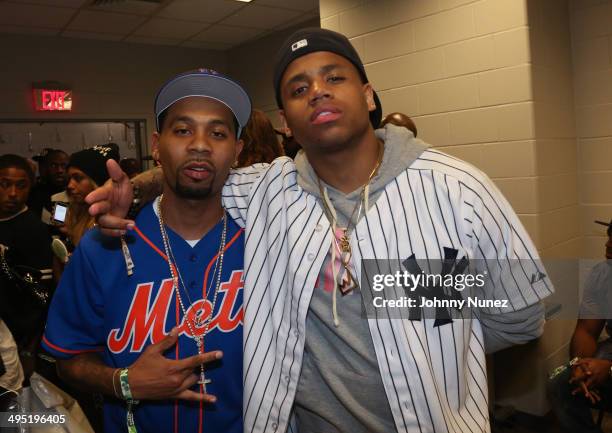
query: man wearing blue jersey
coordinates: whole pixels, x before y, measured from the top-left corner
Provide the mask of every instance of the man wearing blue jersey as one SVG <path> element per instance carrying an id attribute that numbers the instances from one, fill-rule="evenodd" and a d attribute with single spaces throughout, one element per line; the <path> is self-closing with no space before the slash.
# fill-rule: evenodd
<path id="1" fill-rule="evenodd" d="M 62 377 L 80 387 L 105 394 L 105 432 L 127 431 L 152 432 L 224 432 L 237 433 L 242 431 L 242 340 L 243 232 L 225 211 L 221 203 L 221 190 L 231 167 L 242 149 L 240 131 L 247 122 L 251 111 L 250 98 L 238 84 L 213 71 L 201 69 L 176 76 L 162 87 L 155 100 L 157 131 L 153 135 L 153 155 L 163 168 L 164 193 L 140 212 L 130 235 L 117 239 L 104 238 L 97 229 L 88 232 L 71 258 L 51 305 L 43 343 L 44 347 L 58 358 L 58 369 Z"/>

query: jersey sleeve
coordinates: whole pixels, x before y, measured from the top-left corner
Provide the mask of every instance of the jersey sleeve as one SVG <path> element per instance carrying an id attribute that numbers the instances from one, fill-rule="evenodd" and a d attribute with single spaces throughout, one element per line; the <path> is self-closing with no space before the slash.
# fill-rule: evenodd
<path id="1" fill-rule="evenodd" d="M 470 203 L 466 204 L 472 228 L 472 249 L 475 254 L 477 272 L 485 276 L 484 295 L 485 299 L 508 301 L 507 306 L 500 308 L 484 309 L 483 312 L 496 313 L 517 311 L 536 304 L 553 293 L 554 287 L 539 257 L 536 247 L 512 207 L 500 191 L 486 175 L 479 173 L 469 187 L 471 194 Z"/>
<path id="2" fill-rule="evenodd" d="M 104 318 L 103 298 L 101 287 L 99 283 L 101 276 L 97 274 L 91 262 L 96 257 L 87 250 L 92 237 L 88 236 L 81 240 L 80 246 L 76 249 L 64 271 L 58 287 L 52 299 L 42 342 L 43 347 L 54 356 L 62 359 L 66 359 L 82 353 L 91 352 L 100 352 L 104 349 L 105 339 L 103 330 Z"/>
<path id="3" fill-rule="evenodd" d="M 260 163 L 231 171 L 222 191 L 222 199 L 224 207 L 240 227 L 245 227 L 247 218 L 247 209 L 254 191 L 257 189 L 257 185 L 263 176 L 269 171 L 282 167 L 285 161 L 290 160 L 290 158 L 284 157 L 279 157 L 270 164 Z"/>
<path id="4" fill-rule="evenodd" d="M 222 197 L 223 205 L 230 215 L 237 223 L 241 227 L 245 227 L 246 219 L 246 212 L 253 187 L 268 167 L 270 165 L 261 163 L 231 171 L 222 191 Z"/>
<path id="5" fill-rule="evenodd" d="M 545 310 L 543 302 L 539 302 L 527 307 L 516 311 L 499 314 L 491 314 L 484 312 L 480 312 L 479 317 L 483 331 L 485 350 L 487 354 L 493 353 L 511 346 L 525 343 L 541 336 L 544 330 L 545 319 Z"/>

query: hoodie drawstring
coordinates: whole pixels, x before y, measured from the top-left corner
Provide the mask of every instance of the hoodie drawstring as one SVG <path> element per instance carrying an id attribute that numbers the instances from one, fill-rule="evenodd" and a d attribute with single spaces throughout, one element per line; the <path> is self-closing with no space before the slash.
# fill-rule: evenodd
<path id="1" fill-rule="evenodd" d="M 332 314 L 334 325 L 337 328 L 340 324 L 337 308 L 338 272 L 335 262 L 336 258 L 336 247 L 340 255 L 340 261 L 344 263 L 343 251 L 338 246 L 338 241 L 336 233 L 337 227 L 337 213 L 329 197 L 327 187 L 323 187 L 319 177 L 318 183 L 325 207 L 330 215 L 327 217 L 331 219 L 332 239 L 331 263 L 334 285 L 332 295 Z M 346 240 L 350 243 L 350 233 L 349 228 L 352 222 L 355 211 L 359 209 L 354 225 L 359 221 L 362 209 L 362 204 L 365 209 L 364 215 L 369 209 L 369 201 L 370 183 L 378 171 L 382 162 L 384 150 L 384 145 L 379 142 L 379 149 L 378 160 L 376 165 L 370 174 L 367 181 L 364 185 L 359 198 L 359 202 L 355 207 L 349 219 L 349 223 L 345 232 Z M 349 269 L 350 263 L 345 263 L 345 271 L 348 275 L 349 282 L 358 285 L 356 278 L 352 276 Z M 349 246 L 349 262 L 352 257 Z M 354 266 L 356 272 L 357 266 Z"/>
<path id="2" fill-rule="evenodd" d="M 337 219 L 337 213 L 328 195 L 326 186 L 323 190 L 323 198 L 331 214 L 332 220 L 331 222 L 332 226 L 332 234 L 334 237 L 331 250 L 331 262 L 333 278 L 332 307 L 332 313 L 334 325 L 336 328 L 340 325 L 337 309 L 337 301 L 338 271 L 335 264 L 336 256 L 336 240 L 335 240 L 337 225 L 336 223 Z"/>

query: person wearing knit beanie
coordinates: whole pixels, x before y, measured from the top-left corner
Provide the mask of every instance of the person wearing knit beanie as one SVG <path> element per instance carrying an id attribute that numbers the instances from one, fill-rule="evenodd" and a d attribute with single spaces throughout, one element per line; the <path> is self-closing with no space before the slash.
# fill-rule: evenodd
<path id="1" fill-rule="evenodd" d="M 80 170 L 98 185 L 102 185 L 108 178 L 106 167 L 106 161 L 111 158 L 119 162 L 119 150 L 117 144 L 113 143 L 95 146 L 91 148 L 85 149 L 72 154 L 69 161 L 68 167 L 74 167 Z"/>
<path id="2" fill-rule="evenodd" d="M 73 153 L 70 157 L 68 168 L 68 178 L 67 193 L 70 200 L 65 226 L 68 237 L 72 245 L 76 246 L 84 233 L 93 226 L 94 220 L 89 214 L 84 199 L 87 194 L 105 182 L 108 178 L 106 167 L 106 160 L 111 159 L 119 161 L 119 150 L 117 145 L 113 143 L 99 145 Z"/>

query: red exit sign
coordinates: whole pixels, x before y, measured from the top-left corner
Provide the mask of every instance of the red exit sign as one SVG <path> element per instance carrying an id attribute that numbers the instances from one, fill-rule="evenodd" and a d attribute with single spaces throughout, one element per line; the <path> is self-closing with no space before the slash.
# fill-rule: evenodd
<path id="1" fill-rule="evenodd" d="M 38 111 L 71 111 L 72 107 L 72 91 L 70 90 L 35 89 L 34 90 L 35 109 Z"/>

